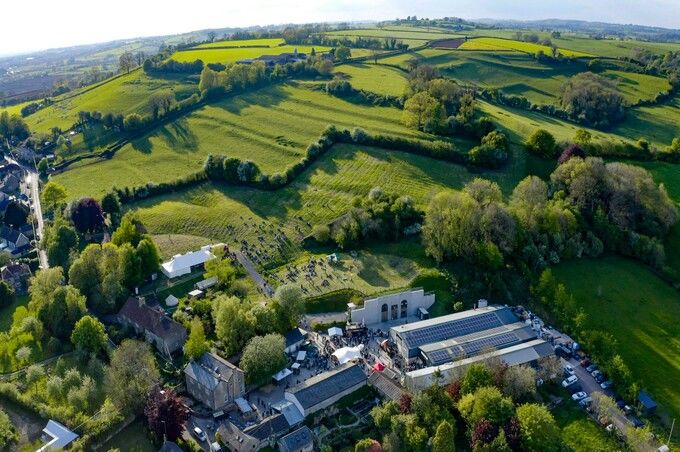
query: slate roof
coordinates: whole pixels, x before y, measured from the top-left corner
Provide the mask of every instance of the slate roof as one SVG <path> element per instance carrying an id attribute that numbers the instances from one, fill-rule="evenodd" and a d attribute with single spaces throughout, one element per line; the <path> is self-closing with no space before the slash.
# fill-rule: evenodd
<path id="1" fill-rule="evenodd" d="M 210 390 L 214 390 L 221 381 L 228 381 L 237 367 L 220 357 L 212 353 L 206 352 L 201 357 L 196 360 L 189 362 L 185 368 L 185 374 L 197 381 L 202 386 Z"/>
<path id="2" fill-rule="evenodd" d="M 143 300 L 131 296 L 119 312 L 119 316 L 131 322 L 163 339 L 167 339 L 178 336 L 186 335 L 186 329 L 179 323 L 173 320 L 163 313 L 146 305 Z"/>
<path id="3" fill-rule="evenodd" d="M 31 277 L 31 271 L 28 265 L 23 263 L 11 263 L 1 268 L 0 271 L 2 278 L 11 277 Z"/>
<path id="4" fill-rule="evenodd" d="M 305 332 L 299 328 L 294 328 L 286 333 L 285 338 L 285 347 L 288 347 L 300 342 L 305 339 L 306 332 Z"/>
<path id="5" fill-rule="evenodd" d="M 285 417 L 281 414 L 276 414 L 262 420 L 261 422 L 253 426 L 247 428 L 242 432 L 261 441 L 265 440 L 271 436 L 279 436 L 288 430 L 290 427 Z"/>
<path id="6" fill-rule="evenodd" d="M 279 441 L 282 447 L 285 447 L 289 450 L 298 450 L 310 444 L 313 444 L 313 432 L 306 426 L 304 426 L 282 437 Z"/>
<path id="7" fill-rule="evenodd" d="M 325 400 L 329 399 L 367 380 L 367 378 L 359 364 L 353 363 L 346 363 L 330 371 L 319 374 L 292 388 L 288 392 L 294 395 L 301 405 L 305 410 L 314 406 Z"/>
<path id="8" fill-rule="evenodd" d="M 23 234 L 19 231 L 15 229 L 5 226 L 0 227 L 0 238 L 12 243 L 16 243 Z"/>
<path id="9" fill-rule="evenodd" d="M 373 372 L 368 379 L 369 384 L 377 389 L 386 397 L 398 403 L 405 392 L 403 388 L 396 382 L 385 375 L 381 372 Z"/>

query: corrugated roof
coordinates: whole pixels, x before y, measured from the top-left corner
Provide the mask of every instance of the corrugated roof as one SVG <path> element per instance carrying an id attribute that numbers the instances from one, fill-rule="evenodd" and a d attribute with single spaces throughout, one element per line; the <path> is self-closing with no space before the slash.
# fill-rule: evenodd
<path id="1" fill-rule="evenodd" d="M 331 398 L 367 380 L 367 378 L 360 366 L 355 363 L 353 364 L 347 363 L 330 371 L 322 373 L 313 377 L 291 389 L 287 391 L 294 395 L 301 405 L 306 409 L 314 406 L 323 401 Z"/>

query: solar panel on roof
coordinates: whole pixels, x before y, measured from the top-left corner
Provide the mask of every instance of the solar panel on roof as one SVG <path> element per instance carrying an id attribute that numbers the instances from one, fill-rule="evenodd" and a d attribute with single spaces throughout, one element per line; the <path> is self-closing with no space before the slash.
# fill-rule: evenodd
<path id="1" fill-rule="evenodd" d="M 407 332 L 404 335 L 404 340 L 407 344 L 409 348 L 416 348 L 422 345 L 448 339 L 498 327 L 506 323 L 512 323 L 507 321 L 509 318 L 516 322 L 516 318 L 503 316 L 503 321 L 494 311 L 476 316 L 452 321 Z M 511 317 L 515 315 L 510 312 Z"/>
<path id="2" fill-rule="evenodd" d="M 520 343 L 524 341 L 513 331 L 511 331 L 466 341 L 466 342 L 435 350 L 425 353 L 430 365 L 438 365 L 456 360 L 462 358 L 475 356 L 487 348 L 500 349 Z"/>

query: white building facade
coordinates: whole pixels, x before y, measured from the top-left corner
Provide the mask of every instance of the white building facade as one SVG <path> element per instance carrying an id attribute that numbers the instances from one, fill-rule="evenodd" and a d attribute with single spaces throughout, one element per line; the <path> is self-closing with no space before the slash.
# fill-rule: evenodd
<path id="1" fill-rule="evenodd" d="M 425 293 L 424 289 L 420 288 L 417 288 L 406 291 L 382 296 L 365 300 L 363 307 L 350 309 L 350 321 L 354 323 L 361 323 L 368 325 L 408 318 L 416 316 L 421 308 L 427 310 L 435 303 L 435 295 L 431 293 Z"/>

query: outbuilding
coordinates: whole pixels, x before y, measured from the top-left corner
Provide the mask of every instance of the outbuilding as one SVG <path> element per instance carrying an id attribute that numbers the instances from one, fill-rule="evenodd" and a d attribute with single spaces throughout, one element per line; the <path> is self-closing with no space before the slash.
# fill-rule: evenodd
<path id="1" fill-rule="evenodd" d="M 214 254 L 211 251 L 211 245 L 206 245 L 199 250 L 173 256 L 171 260 L 163 263 L 161 267 L 162 272 L 169 278 L 175 278 L 190 273 L 195 269 L 203 265 L 209 260 L 215 258 Z"/>

